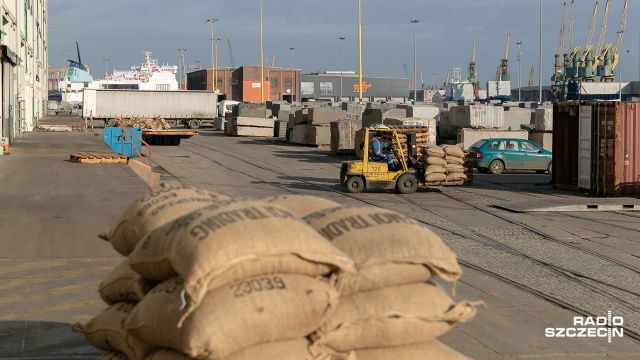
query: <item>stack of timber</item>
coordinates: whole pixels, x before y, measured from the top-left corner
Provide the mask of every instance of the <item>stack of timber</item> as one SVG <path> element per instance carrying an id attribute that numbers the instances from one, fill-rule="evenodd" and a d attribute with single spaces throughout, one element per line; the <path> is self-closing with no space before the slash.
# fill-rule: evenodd
<path id="1" fill-rule="evenodd" d="M 237 117 L 232 119 L 228 128 L 231 135 L 239 136 L 262 137 L 272 137 L 274 134 L 274 120 L 272 119 L 259 118 L 241 117 Z"/>

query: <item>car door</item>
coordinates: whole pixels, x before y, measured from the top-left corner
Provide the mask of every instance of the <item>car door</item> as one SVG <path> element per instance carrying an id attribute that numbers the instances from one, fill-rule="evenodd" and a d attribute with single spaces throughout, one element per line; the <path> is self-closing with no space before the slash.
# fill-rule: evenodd
<path id="1" fill-rule="evenodd" d="M 517 170 L 522 169 L 522 165 L 523 157 L 519 147 L 518 141 L 514 140 L 503 140 L 500 145 L 499 150 L 501 150 L 500 154 L 504 161 L 507 169 Z"/>
<path id="2" fill-rule="evenodd" d="M 546 170 L 549 162 L 548 157 L 542 150 L 539 146 L 532 142 L 523 140 L 521 142 L 521 146 L 523 157 L 522 169 L 531 170 Z"/>

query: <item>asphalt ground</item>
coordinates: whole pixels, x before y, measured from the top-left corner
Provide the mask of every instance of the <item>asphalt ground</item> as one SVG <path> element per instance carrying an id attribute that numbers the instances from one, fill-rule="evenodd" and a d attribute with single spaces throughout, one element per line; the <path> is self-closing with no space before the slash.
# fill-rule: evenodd
<path id="1" fill-rule="evenodd" d="M 544 336 L 547 328 L 571 327 L 574 316 L 603 316 L 609 310 L 624 317 L 625 322 L 637 335 L 640 299 L 638 285 L 640 223 L 637 212 L 555 213 L 515 214 L 495 206 L 524 201 L 580 200 L 582 195 L 560 191 L 549 185 L 550 176 L 511 172 L 500 176 L 476 174 L 473 187 L 423 189 L 408 197 L 378 190 L 348 196 L 337 186 L 340 161 L 349 157 L 330 156 L 327 149 L 296 146 L 273 140 L 230 137 L 204 128 L 198 136 L 183 142 L 180 147 L 155 147 L 153 168 L 165 184 L 191 184 L 239 197 L 259 198 L 279 194 L 306 194 L 325 197 L 343 204 L 369 204 L 402 212 L 428 224 L 457 253 L 464 272 L 453 299 L 483 301 L 486 305 L 471 322 L 457 325 L 439 340 L 473 359 L 640 359 L 640 343 L 630 336 L 613 338 L 611 343 L 602 338 L 557 338 Z M 0 156 L 0 359 L 96 359 L 103 353 L 87 344 L 81 334 L 72 332 L 69 324 L 86 322 L 106 307 L 97 294 L 98 285 L 123 258 L 96 235 L 108 231 L 130 201 L 150 191 L 126 164 L 80 164 L 69 161 L 71 152 L 110 152 L 101 137 L 100 127 L 91 132 L 30 132 L 10 146 L 10 156 Z M 65 125 L 82 121 L 71 117 L 47 117 L 41 123 Z M 630 198 L 620 200 L 627 203 L 638 199 Z"/>

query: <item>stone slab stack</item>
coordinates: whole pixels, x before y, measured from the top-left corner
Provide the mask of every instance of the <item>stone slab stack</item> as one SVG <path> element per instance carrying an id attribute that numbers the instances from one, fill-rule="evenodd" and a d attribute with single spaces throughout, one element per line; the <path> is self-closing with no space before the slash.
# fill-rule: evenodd
<path id="1" fill-rule="evenodd" d="M 291 134 L 290 142 L 295 144 L 320 146 L 325 145 L 331 145 L 331 131 L 330 126 L 317 126 L 309 124 L 300 124 L 295 126 Z"/>
<path id="2" fill-rule="evenodd" d="M 243 103 L 245 102 L 237 104 L 238 111 L 236 117 L 263 118 L 267 118 L 267 110 L 266 105 L 262 104 L 250 103 Z"/>
<path id="3" fill-rule="evenodd" d="M 286 120 L 275 120 L 274 125 L 274 137 L 282 139 L 286 139 L 288 121 Z"/>
<path id="4" fill-rule="evenodd" d="M 293 118 L 294 123 L 290 125 L 304 124 L 308 124 L 308 118 L 309 108 L 303 108 L 301 109 L 296 109 L 294 115 L 294 120 Z M 290 127 L 293 128 L 293 126 Z"/>
<path id="5" fill-rule="evenodd" d="M 536 108 L 535 111 L 535 116 L 533 124 L 536 127 L 529 134 L 529 140 L 533 141 L 537 143 L 547 150 L 552 151 L 553 127 L 553 109 L 549 108 Z"/>
<path id="6" fill-rule="evenodd" d="M 496 138 L 502 138 L 506 137 L 510 138 L 529 139 L 529 133 L 525 130 L 514 130 L 484 129 L 479 129 L 461 128 L 458 133 L 457 143 L 460 143 L 464 149 L 468 149 L 472 144 L 481 139 Z"/>
<path id="7" fill-rule="evenodd" d="M 355 136 L 357 131 L 362 128 L 362 119 L 358 117 L 353 117 L 350 119 L 343 119 L 331 122 L 330 126 L 331 136 L 331 154 L 342 154 L 344 153 L 353 154 L 356 144 Z"/>
<path id="8" fill-rule="evenodd" d="M 228 124 L 231 131 L 231 135 L 239 136 L 262 137 L 272 137 L 274 134 L 274 119 L 266 119 L 246 117 L 236 117 Z"/>
<path id="9" fill-rule="evenodd" d="M 501 106 L 477 105 L 467 105 L 465 106 L 457 106 L 450 109 L 449 116 L 449 120 L 453 126 L 464 128 L 489 129 L 493 128 L 497 129 L 502 127 L 504 124 L 504 108 Z"/>
<path id="10" fill-rule="evenodd" d="M 402 109 L 406 109 L 406 116 L 409 117 L 424 118 L 433 119 L 437 119 L 440 112 L 440 110 L 437 106 L 421 105 L 420 106 L 408 104 L 399 104 L 396 108 Z"/>
<path id="11" fill-rule="evenodd" d="M 227 121 L 225 118 L 221 117 L 215 117 L 213 122 L 214 128 L 214 130 L 217 130 L 224 131 Z"/>
<path id="12" fill-rule="evenodd" d="M 361 117 L 362 116 L 365 109 L 365 105 L 355 103 L 343 102 L 342 105 L 342 110 L 344 110 L 348 113 L 346 114 L 352 116 L 357 116 Z"/>
<path id="13" fill-rule="evenodd" d="M 381 124 L 387 125 L 385 120 L 388 118 L 400 119 L 398 118 L 406 118 L 406 109 L 383 109 L 369 108 L 364 111 L 362 116 L 363 122 L 363 127 L 370 127 L 374 125 Z"/>
<path id="14" fill-rule="evenodd" d="M 309 124 L 318 125 L 329 125 L 333 121 L 347 118 L 346 111 L 339 109 L 331 107 L 316 107 L 309 109 L 307 119 Z"/>

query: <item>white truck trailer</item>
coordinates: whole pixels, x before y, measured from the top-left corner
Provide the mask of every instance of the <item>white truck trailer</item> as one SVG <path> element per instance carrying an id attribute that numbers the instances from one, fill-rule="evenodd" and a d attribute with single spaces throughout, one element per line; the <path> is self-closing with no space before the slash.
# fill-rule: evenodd
<path id="1" fill-rule="evenodd" d="M 159 117 L 163 118 L 173 127 L 182 125 L 197 129 L 203 122 L 212 123 L 214 118 L 218 115 L 218 94 L 210 91 L 152 91 L 84 89 L 83 96 L 82 116 L 86 119 L 91 118 L 107 122 L 112 119 L 140 117 L 153 118 Z"/>

